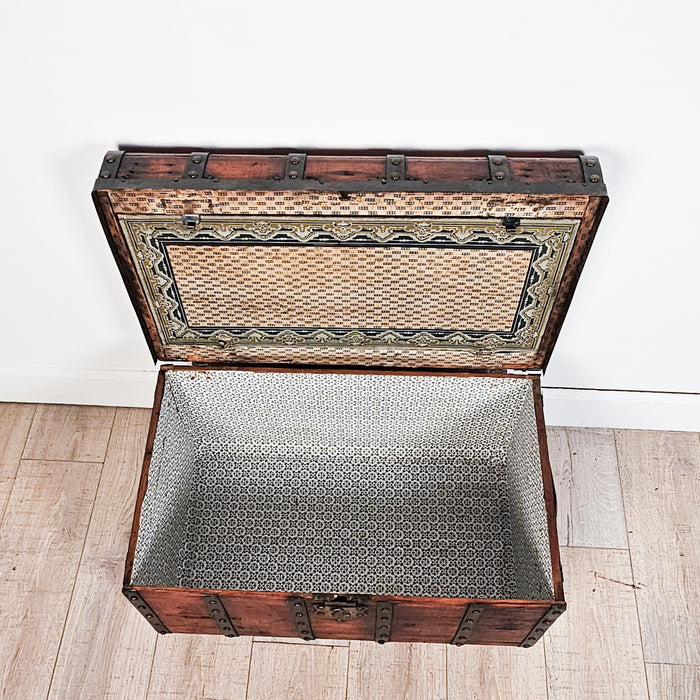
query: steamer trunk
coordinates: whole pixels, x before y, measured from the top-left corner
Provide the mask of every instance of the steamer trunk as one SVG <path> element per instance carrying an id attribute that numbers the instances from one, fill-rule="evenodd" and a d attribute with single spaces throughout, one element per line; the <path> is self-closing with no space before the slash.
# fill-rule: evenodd
<path id="1" fill-rule="evenodd" d="M 557 536 L 554 493 L 547 453 L 540 381 L 607 199 L 598 160 L 576 152 L 494 154 L 471 152 L 405 154 L 165 151 L 131 149 L 107 153 L 92 196 L 153 355 L 161 364 L 125 574 L 124 593 L 158 632 L 486 644 L 531 646 L 565 609 Z"/>

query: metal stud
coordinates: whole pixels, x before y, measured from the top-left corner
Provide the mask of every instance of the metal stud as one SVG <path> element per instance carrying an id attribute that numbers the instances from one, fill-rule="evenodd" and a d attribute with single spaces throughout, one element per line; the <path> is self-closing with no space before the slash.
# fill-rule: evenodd
<path id="1" fill-rule="evenodd" d="M 222 633 L 228 637 L 235 637 L 240 636 L 230 618 L 223 601 L 219 596 L 212 594 L 205 594 L 202 596 L 209 609 L 209 614 L 216 623 Z"/>
<path id="2" fill-rule="evenodd" d="M 159 618 L 152 608 L 146 602 L 139 593 L 129 588 L 125 588 L 121 590 L 125 596 L 151 625 L 155 630 L 161 634 L 167 634 L 169 631 Z"/>
<path id="3" fill-rule="evenodd" d="M 559 616 L 564 612 L 566 605 L 552 605 L 546 613 L 540 618 L 520 645 L 522 648 L 528 648 L 538 641 L 539 639 Z"/>
<path id="4" fill-rule="evenodd" d="M 460 646 L 468 642 L 482 614 L 483 607 L 479 604 L 472 604 L 467 607 L 459 626 L 450 644 Z"/>

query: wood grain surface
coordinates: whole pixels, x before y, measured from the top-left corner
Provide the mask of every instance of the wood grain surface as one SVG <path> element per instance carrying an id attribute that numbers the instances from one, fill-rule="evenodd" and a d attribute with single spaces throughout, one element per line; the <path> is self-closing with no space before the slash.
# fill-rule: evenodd
<path id="1" fill-rule="evenodd" d="M 557 494 L 557 524 L 561 545 L 604 548 L 628 548 L 613 431 L 605 429 L 555 428 L 547 429 L 550 456 Z"/>
<path id="2" fill-rule="evenodd" d="M 616 441 L 623 491 L 632 566 L 639 588 L 636 592 L 646 661 L 658 663 L 700 664 L 700 437 L 697 433 L 629 431 L 616 431 Z"/>
<path id="3" fill-rule="evenodd" d="M 528 700 L 547 700 L 547 679 L 545 663 L 544 646 L 541 642 L 529 649 L 475 646 L 451 647 L 447 648 L 447 691 L 450 700 L 479 700 L 486 698 L 497 700 L 511 700 L 516 697 Z"/>
<path id="4" fill-rule="evenodd" d="M 345 646 L 297 645 L 288 644 L 284 645 L 256 642 L 253 647 L 248 683 L 247 700 L 277 700 L 281 698 L 292 700 L 340 700 L 346 697 L 346 684 L 349 648 Z"/>
<path id="5" fill-rule="evenodd" d="M 9 698 L 46 698 L 61 638 L 96 492 L 102 464 L 82 462 L 21 461 L 0 533 L 0 686 Z"/>
<path id="6" fill-rule="evenodd" d="M 115 408 L 111 407 L 52 405 L 43 404 L 37 407 L 36 412 L 23 454 L 23 459 L 46 460 L 84 461 L 89 462 L 104 461 L 106 451 L 115 414 Z"/>
<path id="7" fill-rule="evenodd" d="M 138 481 L 138 472 L 135 468 L 142 458 L 150 411 L 143 409 L 118 408 L 108 448 L 62 641 L 51 686 L 50 697 L 56 699 L 81 696 L 107 698 L 146 698 L 150 673 L 150 664 L 156 644 L 156 635 L 133 607 L 128 605 L 121 594 L 121 582 L 125 554 L 130 534 L 131 518 Z"/>
<path id="8" fill-rule="evenodd" d="M 700 666 L 647 663 L 646 666 L 650 700 L 697 700 L 700 696 Z"/>
<path id="9" fill-rule="evenodd" d="M 447 651 L 446 646 L 415 643 L 377 645 L 373 642 L 351 642 L 348 672 L 347 695 L 348 700 L 378 700 L 386 698 L 410 698 L 414 700 L 442 700 L 447 698 Z"/>
<path id="10" fill-rule="evenodd" d="M 561 552 L 567 591 L 568 609 L 543 638 L 547 665 L 549 699 L 571 698 L 624 699 L 637 700 L 646 696 L 646 680 L 628 552 L 624 550 L 563 547 Z"/>
<path id="11" fill-rule="evenodd" d="M 36 407 L 34 404 L 0 403 L 0 524 L 5 512 L 5 508 L 26 442 Z"/>

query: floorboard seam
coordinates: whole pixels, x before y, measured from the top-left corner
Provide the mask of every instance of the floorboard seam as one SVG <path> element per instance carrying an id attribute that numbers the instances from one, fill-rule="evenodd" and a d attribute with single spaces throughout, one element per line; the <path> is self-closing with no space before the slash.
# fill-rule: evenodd
<path id="1" fill-rule="evenodd" d="M 17 465 L 7 497 L 0 520 L 0 530 L 1 530 L 14 488 L 16 482 L 16 478 L 22 463 L 22 457 L 26 448 L 28 440 L 36 413 L 38 404 L 34 404 L 34 408 L 28 430 L 27 431 L 20 455 L 17 461 Z"/>
<path id="2" fill-rule="evenodd" d="M 74 594 L 84 555 L 85 547 L 90 529 L 104 469 L 104 463 L 106 459 L 110 442 L 111 443 L 114 426 L 116 419 L 116 410 L 115 410 L 104 455 L 102 461 L 97 484 L 93 494 L 92 505 L 87 525 L 84 534 L 80 557 L 76 569 L 70 596 L 66 611 L 59 641 L 57 648 L 46 697 L 48 699 L 50 696 L 58 660 L 60 655 L 67 622 L 71 610 Z M 54 460 L 58 462 L 62 460 Z"/>
<path id="3" fill-rule="evenodd" d="M 617 466 L 618 480 L 619 480 L 625 529 L 628 545 L 628 556 L 632 578 L 632 582 L 636 587 L 636 577 L 635 577 L 629 537 L 629 526 L 627 521 L 627 517 L 625 503 L 625 497 L 620 470 L 620 464 L 617 435 L 613 430 L 613 441 Z M 651 700 L 644 645 L 637 593 L 637 588 L 633 588 L 635 603 L 635 608 L 638 626 L 639 641 L 641 650 L 645 681 L 647 690 L 647 697 Z"/>

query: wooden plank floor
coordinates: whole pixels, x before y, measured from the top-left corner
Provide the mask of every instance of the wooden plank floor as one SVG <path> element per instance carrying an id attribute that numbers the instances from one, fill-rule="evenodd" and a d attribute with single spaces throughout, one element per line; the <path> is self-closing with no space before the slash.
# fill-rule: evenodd
<path id="1" fill-rule="evenodd" d="M 318 641 L 306 645 L 300 640 L 157 635 L 120 595 L 120 584 L 149 413 L 142 409 L 0 404 L 0 698 L 121 698 L 286 699 L 520 699 L 639 698 L 683 700 L 700 698 L 700 434 L 552 428 L 550 446 L 559 502 L 559 524 L 568 612 L 533 649 L 432 645 Z"/>

